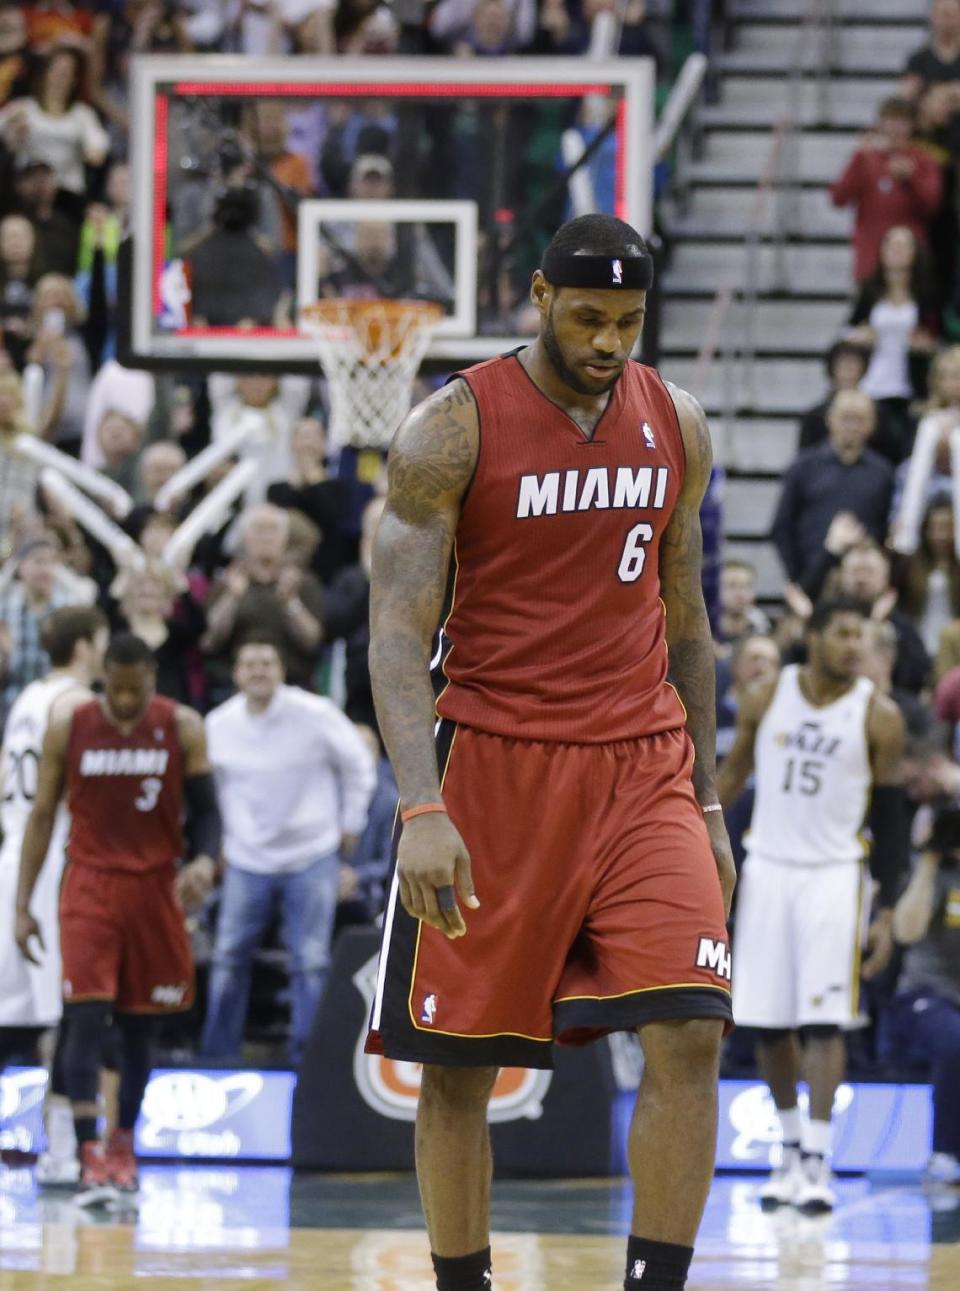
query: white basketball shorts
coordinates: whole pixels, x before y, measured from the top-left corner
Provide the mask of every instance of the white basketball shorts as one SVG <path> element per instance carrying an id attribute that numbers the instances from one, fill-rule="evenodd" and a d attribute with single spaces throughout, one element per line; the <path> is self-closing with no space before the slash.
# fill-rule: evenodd
<path id="1" fill-rule="evenodd" d="M 62 1011 L 62 990 L 58 907 L 60 866 L 56 865 L 53 857 L 48 857 L 34 892 L 31 909 L 40 924 L 46 949 L 42 951 L 33 943 L 40 966 L 31 965 L 22 956 L 14 940 L 15 903 L 18 875 L 19 848 L 16 840 L 5 840 L 0 857 L 0 1026 L 54 1026 L 59 1021 Z"/>
<path id="2" fill-rule="evenodd" d="M 812 865 L 777 862 L 749 854 L 740 874 L 733 940 L 733 1008 L 736 1024 L 777 1030 L 819 1025 L 852 1026 L 858 1017 L 860 962 L 870 881 L 863 861 Z"/>

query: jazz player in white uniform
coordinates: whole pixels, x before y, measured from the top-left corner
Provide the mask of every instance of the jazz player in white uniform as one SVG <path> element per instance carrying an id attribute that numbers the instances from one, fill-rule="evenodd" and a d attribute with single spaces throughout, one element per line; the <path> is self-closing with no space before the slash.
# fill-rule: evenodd
<path id="1" fill-rule="evenodd" d="M 87 607 L 70 607 L 56 610 L 43 624 L 42 642 L 54 665 L 46 677 L 29 685 L 16 700 L 7 720 L 0 758 L 2 844 L 0 848 L 0 1071 L 13 1055 L 32 1051 L 43 1032 L 59 1024 L 62 1008 L 58 905 L 69 821 L 61 808 L 45 865 L 30 905 L 47 936 L 39 967 L 29 963 L 19 952 L 12 933 L 22 840 L 34 799 L 40 754 L 51 713 L 90 700 L 92 682 L 99 677 L 110 630 L 101 611 Z M 64 1103 L 61 1116 L 55 1100 L 49 1101 L 47 1111 L 48 1153 L 37 1168 L 40 1182 L 74 1183 L 77 1169 L 70 1107 Z"/>
<path id="2" fill-rule="evenodd" d="M 777 1105 L 783 1136 L 783 1158 L 760 1193 L 764 1205 L 794 1204 L 812 1212 L 832 1209 L 835 1200 L 829 1164 L 833 1099 L 847 1067 L 844 1030 L 857 1021 L 860 977 L 875 976 L 889 960 L 892 949 L 892 910 L 907 852 L 902 790 L 896 783 L 905 731 L 898 707 L 860 674 L 866 611 L 858 602 L 838 599 L 816 607 L 807 628 L 808 663 L 784 667 L 777 680 L 751 693 L 740 708 L 734 745 L 720 772 L 718 790 L 724 806 L 735 801 L 751 769 L 756 775 L 755 804 L 739 886 L 733 949 L 733 1006 L 736 1023 L 758 1029 L 757 1062 Z M 873 835 L 870 867 L 879 885 L 879 908 L 867 934 L 868 958 L 860 963 L 870 884 L 865 865 L 868 846 L 863 830 L 868 823 Z M 810 1118 L 802 1121 L 797 1088 L 803 1067 L 809 1087 Z"/>

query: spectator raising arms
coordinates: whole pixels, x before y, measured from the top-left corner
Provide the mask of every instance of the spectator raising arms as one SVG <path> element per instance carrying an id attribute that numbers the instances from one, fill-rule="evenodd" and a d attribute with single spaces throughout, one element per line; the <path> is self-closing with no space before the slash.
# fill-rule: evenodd
<path id="1" fill-rule="evenodd" d="M 215 678 L 226 683 L 237 644 L 254 630 L 269 632 L 280 645 L 286 676 L 294 684 L 311 687 L 322 637 L 322 589 L 315 577 L 296 568 L 289 559 L 290 523 L 288 513 L 267 503 L 250 507 L 241 520 L 243 552 L 241 559 L 229 567 L 220 581 L 213 587 L 208 608 L 208 630 L 205 640 Z"/>
<path id="2" fill-rule="evenodd" d="M 919 241 L 926 241 L 928 224 L 935 215 L 941 199 L 941 179 L 939 167 L 923 150 L 911 143 L 916 111 L 908 100 L 893 98 L 881 103 L 876 128 L 864 135 L 858 148 L 831 190 L 833 202 L 838 206 L 854 205 L 856 213 L 856 224 L 853 241 L 855 261 L 854 274 L 858 283 L 867 279 L 877 268 L 882 240 L 889 229 L 896 225 L 906 225 Z"/>

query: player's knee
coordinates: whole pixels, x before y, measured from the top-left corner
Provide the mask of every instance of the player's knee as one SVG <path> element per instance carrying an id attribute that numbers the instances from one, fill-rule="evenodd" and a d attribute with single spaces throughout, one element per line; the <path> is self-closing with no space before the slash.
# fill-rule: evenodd
<path id="1" fill-rule="evenodd" d="M 816 1043 L 825 1043 L 835 1040 L 842 1033 L 838 1024 L 820 1024 L 800 1027 L 799 1032 L 803 1044 Z"/>
<path id="2" fill-rule="evenodd" d="M 66 1034 L 62 1055 L 63 1081 L 67 1095 L 74 1101 L 94 1101 L 97 1096 L 103 1055 L 110 1029 L 112 1005 L 104 1001 L 90 1001 L 66 1005 L 65 1010 Z"/>
<path id="3" fill-rule="evenodd" d="M 420 1104 L 427 1109 L 445 1110 L 452 1113 L 474 1111 L 479 1107 L 486 1108 L 493 1091 L 499 1068 L 464 1068 L 442 1067 L 428 1064 L 423 1066 L 420 1091 Z"/>
<path id="4" fill-rule="evenodd" d="M 686 1085 L 703 1081 L 715 1083 L 718 1078 L 719 1060 L 723 1034 L 723 1023 L 718 1019 L 690 1019 L 681 1021 L 652 1024 L 643 1028 L 640 1033 L 645 1062 L 645 1073 L 667 1082 Z"/>

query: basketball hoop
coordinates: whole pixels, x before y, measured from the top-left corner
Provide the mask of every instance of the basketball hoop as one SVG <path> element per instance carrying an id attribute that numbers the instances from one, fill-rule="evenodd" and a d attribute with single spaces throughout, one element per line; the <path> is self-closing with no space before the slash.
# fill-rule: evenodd
<path id="1" fill-rule="evenodd" d="M 330 436 L 339 445 L 384 448 L 411 406 L 414 381 L 434 331 L 445 315 L 442 306 L 431 301 L 378 299 L 372 300 L 335 298 L 304 305 L 300 312 L 300 327 L 314 336 L 330 391 Z"/>

